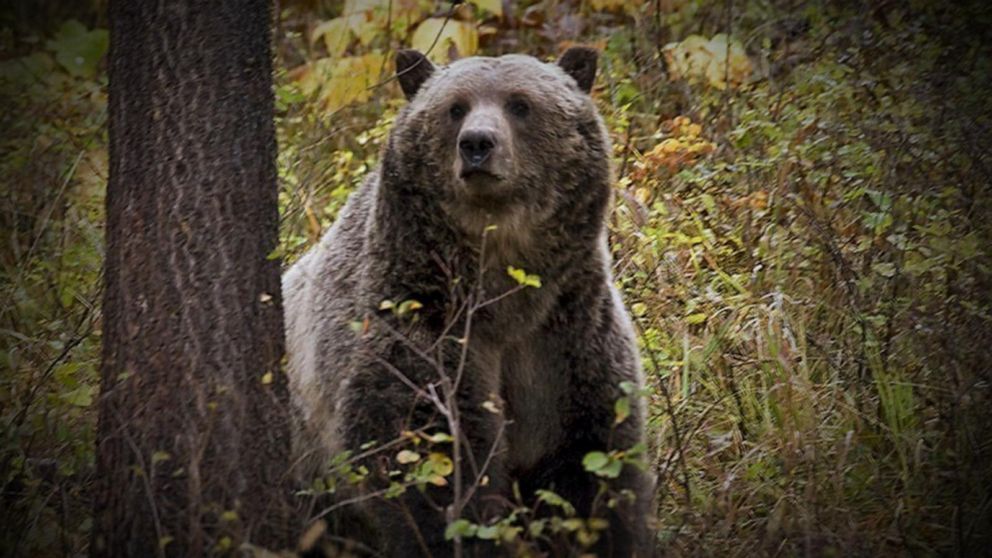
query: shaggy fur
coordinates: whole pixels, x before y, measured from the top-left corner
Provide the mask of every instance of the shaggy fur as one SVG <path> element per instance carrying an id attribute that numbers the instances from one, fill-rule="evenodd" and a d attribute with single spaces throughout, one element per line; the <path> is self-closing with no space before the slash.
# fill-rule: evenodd
<path id="1" fill-rule="evenodd" d="M 397 59 L 400 83 L 410 102 L 397 119 L 378 167 L 355 193 L 326 237 L 287 272 L 283 279 L 291 388 L 305 431 L 297 441 L 299 453 L 315 455 L 317 463 L 343 448 L 357 451 L 364 442 L 395 440 L 401 431 L 429 425 L 445 426 L 433 407 L 398 375 L 423 388 L 461 370 L 458 400 L 468 456 L 464 478 L 474 480 L 477 466 L 490 457 L 488 486 L 477 494 L 470 511 L 480 519 L 497 503 L 512 499 L 511 484 L 517 481 L 527 502 L 537 488 L 552 489 L 573 503 L 582 518 L 593 510 L 599 479 L 584 471 L 580 461 L 587 452 L 630 447 L 643 440 L 644 411 L 639 403 L 625 422 L 614 426 L 614 402 L 623 395 L 620 382 L 643 383 L 631 323 L 612 281 L 604 220 L 610 198 L 609 140 L 588 92 L 595 72 L 595 51 L 573 48 L 555 65 L 520 55 L 466 59 L 438 69 L 417 52 L 405 51 Z M 402 499 L 377 502 L 371 514 L 380 528 L 382 550 L 391 555 L 451 554 L 450 544 L 443 540 L 448 489 L 432 487 L 424 494 L 410 489 Z M 645 524 L 651 492 L 647 476 L 629 464 L 609 488 L 631 490 L 637 501 L 608 510 L 602 501 L 595 510 L 611 524 L 592 551 L 602 556 L 648 555 Z M 493 299 L 517 286 L 505 271 L 511 265 L 541 276 L 542 287 L 523 289 L 473 312 L 465 357 L 459 340 L 466 328 L 465 303 Z M 464 153 L 470 132 L 480 132 L 494 144 L 479 172 L 474 172 Z M 384 300 L 421 302 L 415 320 L 378 309 Z"/>

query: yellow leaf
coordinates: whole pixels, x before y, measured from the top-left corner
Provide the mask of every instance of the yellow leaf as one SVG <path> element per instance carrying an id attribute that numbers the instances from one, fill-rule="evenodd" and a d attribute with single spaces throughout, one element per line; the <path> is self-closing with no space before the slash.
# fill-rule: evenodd
<path id="1" fill-rule="evenodd" d="M 449 443 L 453 441 L 453 438 L 448 434 L 444 432 L 439 432 L 429 435 L 424 435 L 425 439 L 432 443 Z"/>
<path id="2" fill-rule="evenodd" d="M 333 59 L 329 57 L 318 59 L 293 72 L 302 92 L 308 95 L 319 90 L 319 100 L 326 111 L 333 112 L 351 103 L 367 101 L 370 95 L 369 87 L 377 82 L 385 65 L 385 56 L 380 53 L 370 53 L 360 56 Z"/>
<path id="3" fill-rule="evenodd" d="M 655 147 L 654 151 L 658 153 L 665 153 L 667 154 L 674 153 L 680 150 L 685 146 L 678 140 L 673 138 L 667 138 Z"/>
<path id="4" fill-rule="evenodd" d="M 433 473 L 442 476 L 447 476 L 453 472 L 453 463 L 449 456 L 442 453 L 435 452 L 429 454 L 426 459 L 431 463 Z"/>
<path id="5" fill-rule="evenodd" d="M 320 80 L 318 74 L 318 70 L 316 62 L 301 65 L 293 69 L 289 73 L 289 77 L 297 83 L 302 94 L 308 96 L 312 94 L 320 88 Z"/>
<path id="6" fill-rule="evenodd" d="M 498 17 L 502 18 L 503 12 L 502 0 L 470 0 L 472 4 L 483 10 L 487 11 Z"/>
<path id="7" fill-rule="evenodd" d="M 368 46 L 380 32 L 380 25 L 368 15 L 363 13 L 348 16 L 349 29 L 358 37 L 360 43 L 364 46 Z"/>
<path id="8" fill-rule="evenodd" d="M 647 205 L 648 201 L 650 200 L 652 195 L 651 190 L 645 187 L 640 187 L 635 190 L 634 197 L 642 204 Z"/>
<path id="9" fill-rule="evenodd" d="M 675 79 L 691 79 L 702 80 L 714 88 L 723 89 L 731 84 L 736 85 L 745 82 L 753 68 L 740 41 L 731 39 L 725 34 L 720 33 L 708 39 L 698 35 L 691 35 L 679 43 L 669 43 L 663 47 L 663 53 L 666 59 L 671 77 Z"/>
<path id="10" fill-rule="evenodd" d="M 418 21 L 425 9 L 430 9 L 424 0 L 345 0 L 342 17 L 348 18 L 350 27 L 363 45 L 368 45 L 376 36 L 390 25 L 402 31 Z M 433 7 L 433 2 L 428 5 Z"/>
<path id="11" fill-rule="evenodd" d="M 264 373 L 261 379 L 261 384 L 266 385 L 271 384 L 273 380 L 273 376 L 272 372 L 267 372 L 265 373 Z"/>
<path id="12" fill-rule="evenodd" d="M 421 457 L 418 453 L 408 450 L 404 449 L 399 452 L 396 457 L 396 461 L 401 464 L 406 464 L 413 463 L 419 461 Z"/>
<path id="13" fill-rule="evenodd" d="M 539 276 L 534 274 L 528 274 L 525 270 L 513 267 L 514 266 L 508 266 L 507 270 L 507 274 L 519 284 L 523 286 L 528 286 L 536 288 L 540 288 L 542 286 L 541 281 Z"/>
<path id="14" fill-rule="evenodd" d="M 329 57 L 334 58 L 341 56 L 348 46 L 351 36 L 349 21 L 345 18 L 339 17 L 324 22 L 317 26 L 313 31 L 311 35 L 311 44 L 315 43 L 319 39 L 323 38 L 326 49 Z"/>
<path id="15" fill-rule="evenodd" d="M 360 56 L 343 58 L 337 61 L 331 80 L 324 85 L 325 108 L 330 112 L 354 102 L 366 102 L 370 96 L 369 87 L 379 81 L 380 72 L 385 68 L 385 57 L 378 53 L 371 53 Z"/>
<path id="16" fill-rule="evenodd" d="M 420 309 L 424 306 L 418 301 L 414 300 L 410 300 L 406 300 L 402 302 L 397 306 L 396 310 L 396 314 L 402 316 Z"/>
<path id="17" fill-rule="evenodd" d="M 710 86 L 720 90 L 726 89 L 726 83 L 725 79 L 726 71 L 726 66 L 721 63 L 711 63 L 706 66 L 704 75 Z"/>
<path id="18" fill-rule="evenodd" d="M 432 475 L 428 478 L 428 482 L 436 486 L 445 486 L 449 483 L 447 481 L 444 477 L 434 474 L 436 475 Z"/>
<path id="19" fill-rule="evenodd" d="M 466 57 L 475 54 L 478 48 L 478 32 L 471 23 L 455 20 L 448 20 L 446 24 L 444 18 L 429 18 L 419 24 L 411 39 L 411 47 L 424 53 L 432 60 L 438 63 L 448 63 L 454 59 L 451 55 L 452 47 L 456 52 L 458 57 Z"/>

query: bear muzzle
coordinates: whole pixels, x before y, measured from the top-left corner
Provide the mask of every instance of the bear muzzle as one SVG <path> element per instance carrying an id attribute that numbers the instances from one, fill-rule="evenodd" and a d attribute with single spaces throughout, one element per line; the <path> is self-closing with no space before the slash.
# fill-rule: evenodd
<path id="1" fill-rule="evenodd" d="M 463 162 L 462 171 L 462 176 L 476 172 L 490 172 L 486 169 L 486 165 L 497 146 L 497 137 L 493 131 L 486 129 L 464 130 L 460 135 L 458 143 L 459 154 Z"/>
<path id="2" fill-rule="evenodd" d="M 511 132 L 499 105 L 490 101 L 477 100 L 465 117 L 458 134 L 456 143 L 457 149 L 456 174 L 471 187 L 481 187 L 500 182 L 508 178 L 507 173 L 512 166 Z"/>

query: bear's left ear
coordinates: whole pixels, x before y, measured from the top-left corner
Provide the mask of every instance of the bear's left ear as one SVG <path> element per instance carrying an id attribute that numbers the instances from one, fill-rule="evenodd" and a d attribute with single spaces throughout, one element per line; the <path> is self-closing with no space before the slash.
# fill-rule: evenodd
<path id="1" fill-rule="evenodd" d="M 595 49 L 587 47 L 571 47 L 558 59 L 558 65 L 566 71 L 570 76 L 574 78 L 581 90 L 586 93 L 590 92 L 594 83 L 597 65 L 598 53 Z"/>
<path id="2" fill-rule="evenodd" d="M 416 50 L 410 49 L 397 51 L 395 62 L 396 66 L 396 74 L 402 90 L 407 100 L 412 100 L 423 83 L 433 74 L 435 67 L 423 54 Z"/>

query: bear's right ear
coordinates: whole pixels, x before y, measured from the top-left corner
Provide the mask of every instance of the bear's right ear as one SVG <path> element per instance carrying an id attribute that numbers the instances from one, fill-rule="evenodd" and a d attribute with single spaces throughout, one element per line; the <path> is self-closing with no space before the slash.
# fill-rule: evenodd
<path id="1" fill-rule="evenodd" d="M 396 52 L 396 74 L 402 90 L 407 100 L 412 100 L 423 83 L 433 74 L 435 67 L 423 54 L 416 50 L 410 49 L 406 49 Z"/>

